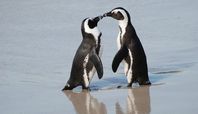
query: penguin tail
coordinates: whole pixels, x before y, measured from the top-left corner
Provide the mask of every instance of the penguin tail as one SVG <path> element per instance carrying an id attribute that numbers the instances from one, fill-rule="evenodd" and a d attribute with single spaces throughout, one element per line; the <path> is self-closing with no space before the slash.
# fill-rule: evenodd
<path id="1" fill-rule="evenodd" d="M 139 83 L 139 85 L 151 85 L 151 82 L 150 81 L 147 81 Z"/>
<path id="2" fill-rule="evenodd" d="M 67 90 L 72 90 L 74 88 L 72 87 L 68 84 L 66 84 L 66 85 L 62 90 L 62 91 Z"/>

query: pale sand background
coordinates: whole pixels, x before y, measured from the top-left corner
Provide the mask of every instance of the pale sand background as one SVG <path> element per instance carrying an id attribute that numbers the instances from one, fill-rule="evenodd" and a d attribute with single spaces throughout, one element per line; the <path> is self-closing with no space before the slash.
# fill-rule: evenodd
<path id="1" fill-rule="evenodd" d="M 100 0 L 94 1 L 86 0 L 81 1 L 55 0 L 0 0 L 0 114 L 74 114 L 80 112 L 94 114 L 98 113 L 119 114 L 125 113 L 144 114 L 197 114 L 198 104 L 198 88 L 198 63 L 198 17 L 197 13 L 198 9 L 198 0 L 140 0 L 104 1 Z M 143 44 L 147 57 L 149 69 L 150 79 L 154 85 L 150 87 L 145 87 L 129 89 L 115 89 L 116 86 L 126 84 L 126 80 L 122 73 L 123 71 L 121 66 L 118 74 L 113 74 L 111 68 L 112 59 L 117 50 L 116 41 L 118 30 L 118 26 L 116 21 L 110 18 L 103 19 L 99 24 L 99 28 L 103 32 L 102 39 L 104 50 L 102 59 L 104 66 L 105 73 L 102 80 L 98 80 L 96 75 L 91 84 L 92 92 L 83 92 L 79 94 L 79 88 L 76 89 L 77 93 L 71 92 L 63 93 L 61 90 L 68 79 L 74 54 L 82 39 L 80 29 L 81 21 L 85 18 L 99 15 L 112 9 L 118 6 L 124 7 L 129 11 L 131 15 L 132 22 Z"/>

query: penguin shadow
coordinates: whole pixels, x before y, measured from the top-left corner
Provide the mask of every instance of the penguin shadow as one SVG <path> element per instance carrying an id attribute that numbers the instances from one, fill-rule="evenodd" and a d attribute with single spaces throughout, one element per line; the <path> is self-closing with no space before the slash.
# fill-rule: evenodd
<path id="1" fill-rule="evenodd" d="M 122 108 L 119 103 L 118 101 L 115 105 L 115 108 L 116 114 L 150 114 L 151 110 L 150 101 L 150 92 L 149 88 L 151 87 L 148 86 L 144 86 L 142 87 L 130 89 L 128 89 L 128 96 L 126 98 L 126 108 Z"/>
<path id="2" fill-rule="evenodd" d="M 195 64 L 193 63 L 184 63 L 182 64 L 178 64 L 170 65 L 155 67 L 155 68 L 153 67 L 149 69 L 149 78 L 152 84 L 150 85 L 153 86 L 158 86 L 166 84 L 166 82 L 164 82 L 165 79 L 170 77 L 171 76 L 175 76 L 180 73 L 184 71 L 184 70 L 193 66 Z M 112 76 L 108 76 L 108 78 L 103 78 L 100 80 L 98 80 L 91 82 L 90 87 L 91 91 L 105 90 L 120 89 L 127 89 L 127 81 L 126 77 L 124 73 L 123 74 L 121 69 L 118 73 L 113 74 Z M 139 85 L 137 84 L 133 84 L 133 86 L 137 87 Z"/>
<path id="3" fill-rule="evenodd" d="M 93 81 L 90 85 L 90 90 L 93 91 L 105 90 L 109 90 L 125 88 L 127 85 L 127 81 L 125 76 L 112 76 L 114 77 L 105 78 L 101 80 Z"/>
<path id="4" fill-rule="evenodd" d="M 65 92 L 64 90 L 65 95 L 66 95 L 73 105 L 77 114 L 107 114 L 107 112 L 106 107 L 104 103 L 100 102 L 89 93 L 91 92 L 84 90 L 86 91 L 82 91 L 79 93 L 74 92 L 70 90 L 66 90 Z"/>
<path id="5" fill-rule="evenodd" d="M 105 78 L 101 80 L 97 81 L 93 81 L 90 85 L 90 90 L 92 91 L 107 90 L 122 89 L 130 89 L 130 88 L 127 87 L 127 81 L 126 77 L 124 73 L 116 73 L 115 76 L 107 78 Z M 162 80 L 166 78 L 167 78 L 167 76 L 158 74 L 150 73 L 149 72 L 149 77 L 152 84 L 148 86 L 159 86 L 165 84 L 165 83 L 160 80 Z M 139 87 L 143 87 L 145 86 L 141 86 L 137 83 L 134 83 L 131 89 Z"/>

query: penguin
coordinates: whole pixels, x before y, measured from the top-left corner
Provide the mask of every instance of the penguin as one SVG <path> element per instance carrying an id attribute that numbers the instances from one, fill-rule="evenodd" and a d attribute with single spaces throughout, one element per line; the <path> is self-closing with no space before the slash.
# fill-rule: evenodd
<path id="1" fill-rule="evenodd" d="M 99 17 L 91 18 L 87 18 L 82 21 L 81 28 L 82 35 L 83 39 L 74 57 L 70 74 L 70 77 L 65 86 L 62 90 L 71 90 L 76 87 L 78 86 L 82 86 L 82 89 L 89 89 L 89 85 L 92 78 L 95 72 L 96 71 L 97 71 L 98 77 L 100 80 L 103 76 L 103 66 L 99 55 L 101 55 L 101 38 L 100 38 L 102 34 L 99 30 L 97 26 L 98 22 L 104 17 L 100 16 L 97 16 Z"/>
<path id="2" fill-rule="evenodd" d="M 118 49 L 119 49 L 114 58 L 112 64 L 112 68 L 113 72 L 116 72 L 119 65 L 123 60 L 124 63 L 124 71 L 127 78 L 128 85 L 126 86 L 130 87 L 133 85 L 131 84 L 138 82 L 140 86 L 141 85 L 150 85 L 151 83 L 148 76 L 147 60 L 146 57 L 143 47 L 136 33 L 135 29 L 132 24 L 130 18 L 128 11 L 121 7 L 116 7 L 118 8 L 115 8 L 109 12 L 108 12 L 103 15 L 105 17 L 112 17 L 112 18 L 117 20 L 119 24 L 119 33 L 117 39 L 117 43 Z"/>

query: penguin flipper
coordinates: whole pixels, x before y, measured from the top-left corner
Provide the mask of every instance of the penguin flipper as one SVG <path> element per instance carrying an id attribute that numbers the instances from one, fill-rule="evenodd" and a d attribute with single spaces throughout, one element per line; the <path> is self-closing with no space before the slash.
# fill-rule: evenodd
<path id="1" fill-rule="evenodd" d="M 96 53 L 95 49 L 94 48 L 90 54 L 90 61 L 92 62 L 96 69 L 98 76 L 98 77 L 100 80 L 103 76 L 103 66 L 100 58 Z"/>
<path id="2" fill-rule="evenodd" d="M 116 72 L 119 65 L 124 58 L 128 56 L 128 50 L 126 46 L 125 46 L 121 47 L 121 48 L 116 54 L 113 60 L 112 64 L 112 68 L 113 72 Z"/>

